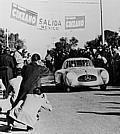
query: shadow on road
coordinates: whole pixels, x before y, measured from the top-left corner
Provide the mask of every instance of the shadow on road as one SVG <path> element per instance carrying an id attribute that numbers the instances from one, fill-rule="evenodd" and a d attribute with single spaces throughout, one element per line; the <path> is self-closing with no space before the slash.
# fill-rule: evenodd
<path id="1" fill-rule="evenodd" d="M 2 118 L 4 117 L 0 117 L 0 132 L 7 132 L 8 126 L 4 124 L 8 124 L 7 123 L 6 113 L 1 112 L 0 115 L 1 116 L 5 115 L 4 116 L 6 117 Z"/>
<path id="2" fill-rule="evenodd" d="M 93 112 L 81 111 L 77 111 L 78 114 L 91 114 L 104 115 L 111 115 L 120 116 L 120 112 Z"/>
<path id="3" fill-rule="evenodd" d="M 8 132 L 8 126 L 3 124 L 0 124 L 0 132 Z M 27 132 L 27 130 L 19 128 L 12 128 L 12 130 L 10 131 L 15 132 Z"/>
<path id="4" fill-rule="evenodd" d="M 50 86 L 44 86 L 42 87 L 44 92 L 49 93 L 64 93 L 62 92 L 67 93 L 68 93 L 68 91 L 67 91 L 63 88 L 62 87 Z M 99 89 L 95 89 L 94 87 L 94 89 L 87 87 L 78 87 L 76 88 L 71 88 L 69 92 L 83 92 L 94 91 L 101 91 Z"/>
<path id="5" fill-rule="evenodd" d="M 97 93 L 93 94 L 96 95 L 107 96 L 120 96 L 120 94 L 116 93 L 118 94 L 114 93 Z"/>
<path id="6" fill-rule="evenodd" d="M 0 115 L 5 115 L 4 119 L 3 117 L 0 117 L 0 132 L 8 132 L 7 120 L 6 115 L 8 113 L 2 113 L 1 111 Z M 23 129 L 19 128 L 15 127 L 17 128 L 13 128 L 12 131 L 13 133 L 13 131 L 18 132 L 27 132 L 27 129 Z"/>
<path id="7" fill-rule="evenodd" d="M 0 124 L 0 132 L 9 132 L 7 131 L 8 127 L 8 126 L 3 124 Z"/>
<path id="8" fill-rule="evenodd" d="M 116 104 L 120 105 L 120 102 L 98 102 L 101 103 L 108 104 L 106 103 L 111 104 Z"/>

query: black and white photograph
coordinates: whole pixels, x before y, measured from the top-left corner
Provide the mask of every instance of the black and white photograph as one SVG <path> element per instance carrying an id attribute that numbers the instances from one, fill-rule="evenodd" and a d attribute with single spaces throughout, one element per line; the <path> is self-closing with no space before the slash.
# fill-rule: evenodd
<path id="1" fill-rule="evenodd" d="M 14 134 L 120 134 L 120 13 L 120 0 L 8 0 L 0 0 L 0 134 L 5 134 L 9 133 Z"/>

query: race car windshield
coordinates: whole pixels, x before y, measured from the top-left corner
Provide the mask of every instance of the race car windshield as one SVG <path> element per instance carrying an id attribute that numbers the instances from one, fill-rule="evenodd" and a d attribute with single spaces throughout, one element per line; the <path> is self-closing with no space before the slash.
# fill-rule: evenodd
<path id="1" fill-rule="evenodd" d="M 76 67 L 80 67 L 93 66 L 92 62 L 88 60 L 73 60 L 69 61 L 66 61 L 65 65 L 64 63 L 64 68 Z"/>

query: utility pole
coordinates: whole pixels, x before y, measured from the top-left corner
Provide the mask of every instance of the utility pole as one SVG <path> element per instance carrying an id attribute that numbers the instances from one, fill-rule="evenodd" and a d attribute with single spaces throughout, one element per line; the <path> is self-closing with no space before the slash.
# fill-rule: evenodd
<path id="1" fill-rule="evenodd" d="M 6 29 L 7 39 L 7 46 L 6 47 L 10 46 L 9 45 L 8 38 L 8 29 Z"/>
<path id="2" fill-rule="evenodd" d="M 101 20 L 100 18 L 101 22 L 101 29 L 102 41 L 103 46 L 105 41 L 104 35 L 104 31 L 103 22 L 103 13 L 102 0 L 100 0 L 100 16 Z"/>

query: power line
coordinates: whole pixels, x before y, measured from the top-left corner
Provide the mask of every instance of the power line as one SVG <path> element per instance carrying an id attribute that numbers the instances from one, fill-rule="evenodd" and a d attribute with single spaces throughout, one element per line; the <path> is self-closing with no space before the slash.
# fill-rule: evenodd
<path id="1" fill-rule="evenodd" d="M 63 3 L 67 3 L 78 4 L 99 4 L 99 2 L 89 2 L 85 1 L 87 2 L 79 1 L 66 1 Z"/>
<path id="2" fill-rule="evenodd" d="M 79 4 L 101 4 L 98 2 L 91 2 L 85 1 L 87 2 L 83 1 L 64 1 L 64 3 Z M 46 0 L 33 0 L 36 2 L 44 3 L 48 3 L 50 1 Z"/>
<path id="3" fill-rule="evenodd" d="M 46 3 L 48 3 L 48 0 L 34 0 L 34 2 Z"/>

